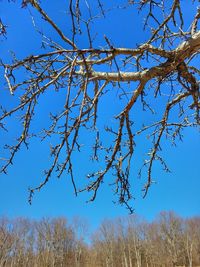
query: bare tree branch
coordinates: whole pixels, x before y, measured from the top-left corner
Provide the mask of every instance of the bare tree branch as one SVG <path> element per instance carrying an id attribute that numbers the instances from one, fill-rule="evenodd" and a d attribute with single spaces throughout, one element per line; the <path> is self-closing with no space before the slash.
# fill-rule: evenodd
<path id="1" fill-rule="evenodd" d="M 95 200 L 99 189 L 103 182 L 109 179 L 110 183 L 114 188 L 114 193 L 118 195 L 118 201 L 132 211 L 129 201 L 133 198 L 132 193 L 131 171 L 134 160 L 136 136 L 147 134 L 151 145 L 151 149 L 144 161 L 143 167 L 147 167 L 144 177 L 147 177 L 144 189 L 145 197 L 149 188 L 154 181 L 152 177 L 154 162 L 158 160 L 165 171 L 170 171 L 160 151 L 165 137 L 174 144 L 177 138 L 182 139 L 182 129 L 199 126 L 200 119 L 199 115 L 200 103 L 199 80 L 200 72 L 197 62 L 200 50 L 200 31 L 198 27 L 200 15 L 197 1 L 193 1 L 197 11 L 189 26 L 185 24 L 185 15 L 182 9 L 182 4 L 180 0 L 162 1 L 129 1 L 129 5 L 124 1 L 123 5 L 117 7 L 122 9 L 135 8 L 145 13 L 144 31 L 151 35 L 144 43 L 133 48 L 115 47 L 109 37 L 103 36 L 106 46 L 93 46 L 93 31 L 92 26 L 96 18 L 106 17 L 111 9 L 106 9 L 104 3 L 99 1 L 94 1 L 92 6 L 85 2 L 88 14 L 84 16 L 83 7 L 78 0 L 69 1 L 67 17 L 72 21 L 67 26 L 71 27 L 71 37 L 66 36 L 63 31 L 44 10 L 38 0 L 22 1 L 22 7 L 29 7 L 35 9 L 60 37 L 67 47 L 63 47 L 40 33 L 45 40 L 45 46 L 49 49 L 43 53 L 34 54 L 22 59 L 13 58 L 12 63 L 1 61 L 1 67 L 4 71 L 4 76 L 7 87 L 13 99 L 17 99 L 15 107 L 9 108 L 1 106 L 0 121 L 0 128 L 5 131 L 7 120 L 14 119 L 17 115 L 22 125 L 21 133 L 14 145 L 5 144 L 5 148 L 8 153 L 8 158 L 2 157 L 1 172 L 6 173 L 8 168 L 13 162 L 18 151 L 24 144 L 27 148 L 32 136 L 39 136 L 42 140 L 50 138 L 56 140 L 56 144 L 51 146 L 50 154 L 52 158 L 50 166 L 44 173 L 44 180 L 37 186 L 30 188 L 30 204 L 33 194 L 47 184 L 51 176 L 56 173 L 59 178 L 66 172 L 71 178 L 75 194 L 79 192 L 88 191 L 92 194 L 90 200 Z M 41 97 L 52 90 L 65 96 L 65 103 L 60 111 L 53 115 L 53 110 L 49 110 L 51 124 L 41 132 L 32 134 L 30 130 L 35 117 L 40 117 L 36 108 Z M 96 170 L 87 175 L 85 188 L 77 187 L 73 155 L 82 151 L 83 134 L 90 136 L 91 156 Z M 99 116 L 104 103 L 104 96 L 108 90 L 114 94 L 114 87 L 118 87 L 119 99 L 123 107 L 114 117 L 114 122 L 103 129 L 99 125 Z M 149 125 L 143 125 L 142 120 L 139 130 L 134 124 L 135 119 L 134 110 L 139 106 L 144 110 L 149 110 L 153 118 Z M 81 34 L 87 32 L 88 47 L 80 48 L 75 42 Z M 0 19 L 1 34 L 6 35 L 6 28 Z M 112 141 L 108 144 L 104 137 L 108 135 Z M 165 104 L 162 112 L 160 101 Z M 149 104 L 149 96 L 153 100 Z M 142 168 L 139 174 L 144 174 Z M 155 109 L 159 110 L 156 115 Z"/>

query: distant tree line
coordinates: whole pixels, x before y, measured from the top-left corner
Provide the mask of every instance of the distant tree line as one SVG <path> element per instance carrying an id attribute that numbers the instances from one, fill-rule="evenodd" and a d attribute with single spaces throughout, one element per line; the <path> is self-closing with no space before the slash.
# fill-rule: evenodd
<path id="1" fill-rule="evenodd" d="M 195 217 L 184 219 L 172 212 L 161 212 L 153 222 L 148 222 L 136 215 L 132 215 L 111 220 L 104 220 L 96 231 L 91 234 L 88 226 L 85 220 L 77 217 L 70 223 L 64 218 L 44 218 L 37 221 L 24 218 L 17 218 L 11 219 L 4 217 L 0 217 L 0 267 L 66 267 L 64 266 L 79 267 L 158 267 L 185 266 L 189 267 L 200 266 L 200 217 Z"/>

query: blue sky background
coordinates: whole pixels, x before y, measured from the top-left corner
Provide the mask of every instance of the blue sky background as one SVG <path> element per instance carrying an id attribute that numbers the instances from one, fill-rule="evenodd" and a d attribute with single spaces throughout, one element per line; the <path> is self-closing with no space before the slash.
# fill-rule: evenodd
<path id="1" fill-rule="evenodd" d="M 42 171 L 47 165 L 49 148 L 46 142 L 41 143 L 38 139 L 33 139 L 28 150 L 24 149 L 19 152 L 15 159 L 14 164 L 9 170 L 8 175 L 0 175 L 0 215 L 14 216 L 25 216 L 33 218 L 39 218 L 47 216 L 64 216 L 71 218 L 77 215 L 87 218 L 92 227 L 96 227 L 104 217 L 110 218 L 127 215 L 128 211 L 123 207 L 113 204 L 114 199 L 111 188 L 104 183 L 94 203 L 85 203 L 89 197 L 86 193 L 75 197 L 69 178 L 64 176 L 58 180 L 54 175 L 40 193 L 35 193 L 32 205 L 28 205 L 28 187 L 38 185 L 42 178 Z M 151 187 L 146 199 L 142 199 L 141 188 L 145 180 L 139 180 L 136 175 L 131 176 L 134 184 L 133 194 L 136 198 L 133 204 L 136 213 L 144 216 L 149 220 L 153 219 L 161 210 L 172 210 L 185 217 L 200 215 L 200 196 L 199 192 L 200 184 L 199 174 L 200 168 L 199 159 L 200 143 L 198 129 L 186 129 L 184 133 L 184 142 L 178 142 L 178 147 L 171 147 L 168 142 L 163 146 L 164 154 L 172 173 L 166 174 L 156 165 L 154 173 L 157 183 Z M 9 60 L 9 51 L 14 50 L 19 58 L 32 54 L 39 53 L 41 44 L 41 37 L 34 32 L 30 17 L 29 10 L 21 10 L 20 6 L 2 1 L 0 5 L 0 16 L 8 26 L 8 39 L 2 39 L 0 43 L 0 54 L 4 59 Z M 100 43 L 104 34 L 112 39 L 115 45 L 131 47 L 143 42 L 148 38 L 147 34 L 142 33 L 142 14 L 138 15 L 137 11 L 131 8 L 127 10 L 117 9 L 109 12 L 109 16 L 105 20 L 98 19 L 92 32 L 97 33 L 96 44 Z M 65 27 L 71 23 L 65 16 L 67 8 L 65 1 L 49 1 L 44 6 L 48 13 L 64 30 L 66 34 L 70 34 L 70 27 Z M 40 116 L 34 123 L 34 129 L 42 127 L 47 121 L 47 115 L 48 107 L 53 105 L 55 110 L 62 106 L 62 93 L 59 95 L 51 92 L 42 99 L 38 112 Z M 76 153 L 75 159 L 77 179 L 82 179 L 90 169 L 92 163 Z M 4 132 L 0 132 L 0 143 L 13 142 L 15 134 L 19 131 L 19 127 L 12 120 L 8 120 L 9 136 Z M 116 111 L 120 111 L 121 105 L 116 99 L 110 99 L 108 95 L 102 107 L 102 117 L 108 116 L 107 108 Z M 1 71 L 1 79 L 0 98 L 3 105 L 11 107 L 15 101 L 8 93 L 3 83 Z M 59 38 L 48 25 L 41 22 L 36 12 L 31 10 L 35 14 L 37 27 L 43 30 L 56 41 L 60 42 Z M 139 139 L 135 160 L 132 162 L 139 168 L 142 162 L 139 156 L 144 156 L 146 141 Z M 188 27 L 193 13 L 193 9 L 188 10 L 187 4 L 184 4 L 183 9 L 186 20 L 186 28 Z M 87 40 L 83 35 L 78 42 L 80 47 L 87 47 Z M 139 110 L 132 114 L 140 121 L 141 117 Z M 160 104 L 156 103 L 157 107 L 161 108 Z M 1 150 L 1 157 L 5 152 Z M 87 136 L 83 136 L 86 142 Z M 117 3 L 121 1 L 113 1 Z"/>

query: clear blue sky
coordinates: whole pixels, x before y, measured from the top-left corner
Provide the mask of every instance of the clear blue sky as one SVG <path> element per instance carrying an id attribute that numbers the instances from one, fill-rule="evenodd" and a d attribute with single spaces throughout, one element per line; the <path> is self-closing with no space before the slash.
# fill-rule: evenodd
<path id="1" fill-rule="evenodd" d="M 34 196 L 31 207 L 27 202 L 28 194 L 27 188 L 38 184 L 41 180 L 41 174 L 49 159 L 48 153 L 49 149 L 46 144 L 41 144 L 39 140 L 33 139 L 31 143 L 29 152 L 25 149 L 20 151 L 15 159 L 14 164 L 9 170 L 8 175 L 0 175 L 0 215 L 15 216 L 25 216 L 33 218 L 40 218 L 46 216 L 65 216 L 69 218 L 78 215 L 86 217 L 93 227 L 97 226 L 104 217 L 110 218 L 122 215 L 126 215 L 128 211 L 123 207 L 112 204 L 114 199 L 111 188 L 109 188 L 105 182 L 94 203 L 85 203 L 89 196 L 85 193 L 75 198 L 69 178 L 65 176 L 58 180 L 55 176 L 52 176 L 47 186 Z M 136 213 L 144 216 L 150 220 L 154 218 L 156 214 L 163 210 L 173 210 L 182 216 L 191 216 L 200 215 L 200 196 L 199 192 L 200 184 L 200 177 L 199 173 L 200 169 L 199 158 L 200 144 L 199 133 L 197 129 L 189 129 L 184 132 L 184 143 L 178 143 L 177 147 L 171 147 L 168 142 L 164 147 L 165 151 L 165 157 L 173 173 L 167 174 L 156 167 L 155 174 L 157 184 L 152 186 L 146 198 L 142 200 L 141 186 L 145 180 L 138 180 L 137 177 L 132 177 L 136 186 L 134 193 L 136 199 L 133 203 Z M 28 10 L 20 10 L 19 5 L 11 4 L 4 1 L 0 3 L 0 16 L 8 26 L 8 39 L 0 41 L 0 52 L 4 59 L 9 57 L 9 50 L 14 50 L 19 58 L 35 53 L 40 53 L 41 37 L 34 32 Z M 138 23 L 138 14 L 131 9 L 129 10 L 117 10 L 110 12 L 110 17 L 102 21 L 97 21 L 94 32 L 98 32 L 97 39 L 97 44 L 102 38 L 104 33 L 113 40 L 116 45 L 133 47 L 147 38 L 140 30 L 143 26 Z M 69 30 L 66 26 L 70 22 L 65 19 L 66 1 L 48 1 L 48 7 L 45 8 L 49 13 L 64 30 L 69 35 Z M 46 123 L 46 112 L 47 106 L 54 104 L 55 108 L 59 107 L 62 96 L 58 96 L 53 98 L 49 95 L 48 100 L 42 99 L 42 106 L 39 110 L 40 114 L 40 119 L 35 122 L 35 127 Z M 77 179 L 81 179 L 86 172 L 90 169 L 90 162 L 80 158 L 77 153 L 76 158 Z M 9 122 L 11 131 L 8 136 L 4 132 L 0 133 L 0 144 L 14 140 L 14 133 L 19 130 L 15 125 Z M 3 84 L 1 72 L 1 90 L 0 95 L 1 103 L 12 106 L 13 98 L 9 96 L 2 84 Z M 43 23 L 42 25 L 38 24 L 47 34 L 59 43 L 59 39 L 53 31 Z M 120 109 L 116 99 L 109 100 L 104 108 L 108 105 L 110 109 Z M 193 11 L 187 11 L 187 3 L 183 8 L 187 15 L 186 26 L 190 19 Z M 87 43 L 83 35 L 79 42 L 80 47 L 85 47 Z M 133 163 L 138 165 L 138 169 L 141 162 L 137 157 Z M 138 147 L 142 149 L 146 145 L 141 142 Z M 39 23 L 39 21 L 36 14 L 36 23 Z M 137 34 L 129 34 L 135 31 Z M 5 152 L 1 151 L 2 156 Z"/>

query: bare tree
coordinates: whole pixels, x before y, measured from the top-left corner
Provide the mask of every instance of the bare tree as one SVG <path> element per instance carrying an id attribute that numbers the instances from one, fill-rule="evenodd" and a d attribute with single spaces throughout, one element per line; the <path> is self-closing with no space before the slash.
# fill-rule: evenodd
<path id="1" fill-rule="evenodd" d="M 87 263 L 87 251 L 86 242 L 88 235 L 88 229 L 89 229 L 87 220 L 82 218 L 78 216 L 77 216 L 72 219 L 72 221 L 71 226 L 75 234 L 75 241 L 76 239 L 75 246 L 75 253 L 74 251 L 75 257 L 75 265 L 76 267 L 83 266 L 86 261 Z"/>
<path id="2" fill-rule="evenodd" d="M 101 42 L 95 41 L 94 36 L 95 19 L 102 19 L 110 14 L 110 9 L 114 8 L 114 1 L 93 0 L 89 1 L 70 0 L 66 14 L 70 19 L 70 33 L 55 23 L 47 13 L 45 3 L 34 0 L 22 0 L 22 7 L 37 11 L 42 18 L 41 23 L 48 23 L 61 39 L 60 44 L 54 41 L 35 27 L 42 36 L 44 51 L 18 60 L 14 55 L 11 61 L 1 62 L 7 87 L 12 97 L 13 104 L 11 108 L 1 106 L 0 125 L 2 130 L 7 130 L 6 122 L 10 119 L 18 118 L 21 125 L 21 131 L 15 144 L 5 144 L 6 156 L 2 158 L 1 172 L 6 173 L 19 149 L 24 146 L 28 147 L 29 140 L 34 136 L 46 139 L 52 138 L 53 142 L 50 154 L 53 160 L 45 173 L 44 179 L 40 185 L 30 189 L 30 202 L 35 191 L 39 191 L 49 180 L 52 174 L 56 171 L 58 178 L 65 172 L 69 173 L 76 194 L 80 192 L 87 191 L 91 193 L 91 201 L 95 200 L 98 191 L 106 176 L 112 176 L 109 181 L 118 197 L 119 203 L 124 204 L 132 211 L 128 202 L 132 197 L 130 178 L 131 164 L 134 160 L 135 145 L 139 136 L 147 135 L 151 146 L 147 156 L 144 160 L 144 166 L 139 173 L 147 179 L 143 189 L 145 198 L 149 188 L 154 181 L 152 177 L 154 162 L 159 160 L 165 171 L 170 171 L 161 153 L 162 142 L 165 137 L 174 144 L 178 138 L 182 139 L 182 129 L 199 125 L 199 80 L 198 58 L 200 46 L 200 32 L 197 27 L 200 16 L 199 1 L 190 1 L 184 4 L 196 12 L 190 22 L 186 19 L 187 15 L 183 10 L 184 1 L 176 0 L 164 0 L 160 1 L 148 0 L 129 1 L 121 0 L 118 8 L 126 12 L 130 9 L 133 11 L 138 10 L 145 16 L 144 25 L 144 36 L 143 43 L 132 48 L 116 46 L 109 36 L 103 36 Z M 53 89 L 65 99 L 63 106 L 59 112 L 53 113 L 53 107 L 48 107 L 51 121 L 50 125 L 38 133 L 32 133 L 32 126 L 34 119 L 41 118 L 37 108 L 40 104 L 40 99 Z M 74 172 L 73 154 L 78 151 L 83 152 L 87 149 L 82 146 L 84 133 L 88 135 L 90 142 L 86 144 L 91 147 L 91 156 L 96 170 L 87 175 L 86 184 L 83 188 L 77 188 Z M 106 97 L 111 101 L 119 99 L 121 110 L 117 113 L 112 112 L 114 120 L 110 121 L 106 127 L 102 127 L 102 112 Z M 153 114 L 149 124 L 137 119 L 134 112 L 137 108 Z M 0 34 L 6 36 L 6 22 L 0 21 Z M 83 48 L 80 44 L 82 33 L 86 36 L 88 45 Z M 130 35 L 137 36 L 133 29 Z M 114 88 L 118 88 L 118 99 Z M 138 24 L 143 23 L 138 16 Z"/>
<path id="3" fill-rule="evenodd" d="M 188 219 L 184 221 L 184 228 L 183 241 L 185 252 L 186 262 L 187 266 L 191 267 L 194 266 L 198 265 L 199 257 L 199 248 L 200 233 L 199 224 L 199 218 L 194 218 L 196 217 L 189 219 Z"/>
<path id="4" fill-rule="evenodd" d="M 61 218 L 51 219 L 45 218 L 40 221 L 36 223 L 36 231 L 37 243 L 36 248 L 37 246 L 38 266 L 64 266 L 65 264 L 74 265 L 74 259 L 73 261 L 74 256 L 75 244 L 74 232 L 72 231 L 71 227 L 67 226 L 65 218 Z"/>
<path id="5" fill-rule="evenodd" d="M 179 266 L 183 265 L 184 258 L 182 257 L 184 253 L 183 252 L 183 247 L 182 238 L 183 234 L 182 223 L 182 219 L 172 212 L 163 212 L 159 214 L 159 219 L 160 233 L 161 237 L 164 241 L 165 245 L 165 249 L 170 257 L 169 257 L 168 261 L 169 259 L 168 265 L 173 266 Z"/>
<path id="6" fill-rule="evenodd" d="M 12 246 L 14 242 L 14 239 L 12 235 L 12 231 L 10 231 L 9 226 L 9 222 L 8 218 L 2 217 L 0 220 L 0 266 L 6 266 L 8 263 L 10 259 L 9 260 L 9 256 L 12 250 Z"/>
<path id="7" fill-rule="evenodd" d="M 98 230 L 93 237 L 93 245 L 96 250 L 97 250 L 97 255 L 100 257 L 97 257 L 99 266 L 103 266 L 107 267 L 110 266 L 116 266 L 120 265 L 123 266 L 123 264 L 121 261 L 121 251 L 119 250 L 115 250 L 116 238 L 115 234 L 116 234 L 115 224 L 116 223 L 111 220 L 104 220 L 101 224 Z M 119 257 L 118 262 L 116 260 L 115 262 L 115 257 Z"/>

